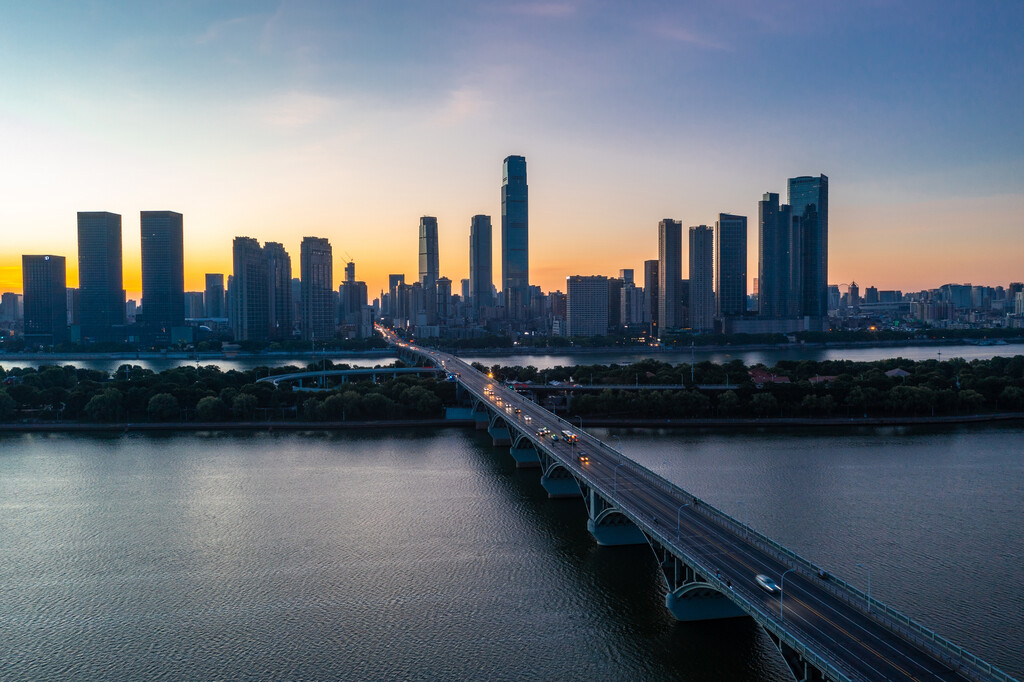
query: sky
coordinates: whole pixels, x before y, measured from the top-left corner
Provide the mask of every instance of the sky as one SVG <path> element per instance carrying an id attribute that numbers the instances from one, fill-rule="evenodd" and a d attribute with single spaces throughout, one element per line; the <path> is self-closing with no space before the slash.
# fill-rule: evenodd
<path id="1" fill-rule="evenodd" d="M 787 177 L 825 173 L 830 179 L 829 282 L 913 291 L 955 281 L 997 286 L 1024 279 L 1024 2 L 926 0 L 627 2 L 580 0 L 517 2 L 180 0 L 176 2 L 40 1 L 0 5 L 0 291 L 21 291 L 21 254 L 67 255 L 69 287 L 77 283 L 76 211 L 106 210 L 123 215 L 124 283 L 131 298 L 141 289 L 139 211 L 174 210 L 184 214 L 186 290 L 202 290 L 204 272 L 231 272 L 231 241 L 236 235 L 284 243 L 297 273 L 302 236 L 328 237 L 333 247 L 336 285 L 350 257 L 374 297 L 394 272 L 416 279 L 419 216 L 438 217 L 441 273 L 456 282 L 468 275 L 469 223 L 475 213 L 493 216 L 494 275 L 500 287 L 500 182 L 503 157 L 522 154 L 528 161 L 531 283 L 563 291 L 568 274 L 614 274 L 657 257 L 657 224 L 663 217 L 712 226 L 720 211 L 748 216 L 749 279 L 757 275 L 757 203 L 766 191 L 785 195 Z"/>

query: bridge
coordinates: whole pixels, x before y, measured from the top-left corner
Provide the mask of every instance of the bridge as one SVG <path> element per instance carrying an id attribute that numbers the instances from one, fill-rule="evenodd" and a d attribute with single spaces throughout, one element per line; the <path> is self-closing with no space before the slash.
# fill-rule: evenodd
<path id="1" fill-rule="evenodd" d="M 298 384 L 294 390 L 307 391 L 315 391 L 330 390 L 327 381 L 328 377 L 339 377 L 341 383 L 346 383 L 349 378 L 360 378 L 370 376 L 373 383 L 377 382 L 378 376 L 409 374 L 434 374 L 442 370 L 435 367 L 410 367 L 398 368 L 390 367 L 388 368 L 367 368 L 336 370 L 316 370 L 272 375 L 258 379 L 257 383 L 271 383 L 276 387 L 282 382 L 294 382 Z M 310 380 L 317 382 L 312 388 L 303 383 Z"/>
<path id="2" fill-rule="evenodd" d="M 378 329 L 405 360 L 442 368 L 470 398 L 478 428 L 487 429 L 495 445 L 507 445 L 518 466 L 541 468 L 541 483 L 551 497 L 581 497 L 588 512 L 588 528 L 599 545 L 647 544 L 654 552 L 667 585 L 666 606 L 676 619 L 687 621 L 750 616 L 766 631 L 798 681 L 907 680 L 1013 680 L 1010 676 L 892 608 L 633 461 L 586 432 L 486 376 L 458 357 L 405 343 L 387 329 Z M 754 578 L 762 574 L 774 579 L 779 589 L 768 593 Z M 575 435 L 575 440 L 562 437 L 565 430 Z"/>

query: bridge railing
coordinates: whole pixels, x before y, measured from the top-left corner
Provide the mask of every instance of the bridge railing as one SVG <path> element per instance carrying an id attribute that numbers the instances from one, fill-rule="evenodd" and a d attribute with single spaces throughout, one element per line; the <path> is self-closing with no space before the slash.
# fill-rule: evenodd
<path id="1" fill-rule="evenodd" d="M 557 420 L 571 430 L 578 430 L 606 452 L 617 455 L 621 463 L 632 475 L 666 491 L 689 504 L 723 527 L 754 542 L 762 549 L 791 564 L 807 577 L 817 580 L 820 586 L 906 639 L 940 654 L 940 658 L 951 666 L 975 679 L 991 679 L 1000 682 L 1017 682 L 1014 678 L 923 625 L 832 574 L 791 550 L 631 459 L 581 428 L 560 416 L 554 415 Z M 835 664 L 826 662 L 767 613 L 762 613 L 752 601 L 742 598 L 747 610 L 764 625 L 771 624 L 771 630 L 798 650 L 816 665 L 825 666 L 839 674 Z M 614 493 L 593 482 L 587 482 L 604 496 L 621 504 Z M 630 514 L 632 522 L 656 532 L 640 515 L 637 510 Z M 699 565 L 700 569 L 708 576 L 714 575 L 708 566 Z M 821 578 L 823 572 L 828 578 Z M 671 544 L 670 538 L 665 544 Z"/>

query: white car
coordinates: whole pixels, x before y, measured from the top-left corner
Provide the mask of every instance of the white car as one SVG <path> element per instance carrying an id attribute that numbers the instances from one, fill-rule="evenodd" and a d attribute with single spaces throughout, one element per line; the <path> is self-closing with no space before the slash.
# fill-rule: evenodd
<path id="1" fill-rule="evenodd" d="M 762 574 L 757 574 L 755 580 L 760 587 L 771 594 L 777 594 L 780 590 L 777 584 L 769 576 Z"/>

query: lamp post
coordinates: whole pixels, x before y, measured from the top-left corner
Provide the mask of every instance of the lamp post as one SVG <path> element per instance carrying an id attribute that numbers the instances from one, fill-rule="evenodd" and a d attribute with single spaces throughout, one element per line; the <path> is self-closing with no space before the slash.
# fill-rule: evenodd
<path id="1" fill-rule="evenodd" d="M 783 572 L 780 581 L 780 620 L 784 620 L 784 610 L 783 612 L 784 604 L 784 583 L 785 575 L 796 569 L 794 567 Z"/>
<path id="2" fill-rule="evenodd" d="M 687 503 L 682 505 L 680 505 L 677 511 L 677 538 L 680 534 L 680 524 L 681 512 L 682 508 L 687 507 Z"/>
<path id="3" fill-rule="evenodd" d="M 577 415 L 576 417 L 579 421 L 579 425 L 581 433 L 582 433 L 584 429 L 583 425 L 583 421 L 581 416 Z"/>
<path id="4" fill-rule="evenodd" d="M 617 494 L 617 472 L 619 467 L 620 467 L 625 463 L 621 462 L 614 468 L 613 481 L 613 494 Z"/>
<path id="5" fill-rule="evenodd" d="M 622 454 L 622 448 L 621 439 L 618 435 L 612 434 L 610 436 L 618 441 L 618 450 L 621 457 Z"/>
<path id="6" fill-rule="evenodd" d="M 868 612 L 871 613 L 871 570 L 869 566 L 865 566 L 859 562 L 856 566 L 867 569 L 868 579 L 867 604 Z"/>

